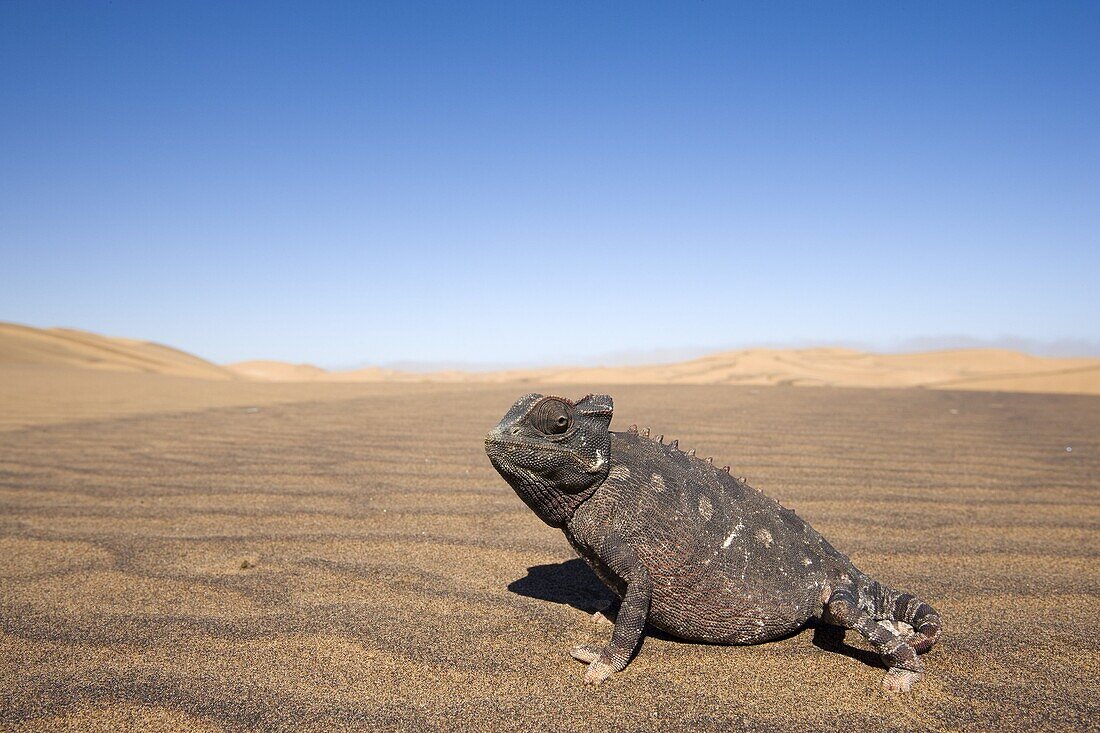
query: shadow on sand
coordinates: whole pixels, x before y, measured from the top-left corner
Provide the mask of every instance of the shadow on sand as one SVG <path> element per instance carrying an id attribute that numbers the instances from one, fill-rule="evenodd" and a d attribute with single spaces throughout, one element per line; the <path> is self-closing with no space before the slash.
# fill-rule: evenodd
<path id="1" fill-rule="evenodd" d="M 812 641 L 813 645 L 824 651 L 840 654 L 856 660 L 870 666 L 884 669 L 885 665 L 878 654 L 870 650 L 851 646 L 845 643 L 845 630 L 840 627 L 827 624 L 812 620 L 808 626 L 814 630 Z"/>
<path id="2" fill-rule="evenodd" d="M 526 576 L 510 583 L 507 587 L 511 592 L 540 600 L 567 605 L 588 614 L 600 611 L 612 621 L 618 608 L 618 599 L 598 578 L 581 559 L 577 558 L 559 563 L 531 566 Z M 884 667 L 878 655 L 872 651 L 851 646 L 844 642 L 845 631 L 838 627 L 811 620 L 805 627 L 781 638 L 785 639 L 798 634 L 807 628 L 813 629 L 812 644 L 821 650 L 846 656 L 873 667 Z M 681 643 L 696 643 L 677 638 L 657 629 L 648 626 L 645 635 Z"/>
<path id="3" fill-rule="evenodd" d="M 617 598 L 598 578 L 581 559 L 577 558 L 560 563 L 531 566 L 526 576 L 510 583 L 507 587 L 511 592 L 533 598 L 567 605 L 589 614 L 603 610 L 612 604 L 617 605 Z"/>

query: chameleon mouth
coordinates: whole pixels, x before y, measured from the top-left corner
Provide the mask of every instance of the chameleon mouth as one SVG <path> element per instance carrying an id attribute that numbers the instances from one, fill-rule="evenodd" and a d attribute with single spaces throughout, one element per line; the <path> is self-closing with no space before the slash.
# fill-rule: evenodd
<path id="1" fill-rule="evenodd" d="M 567 448 L 551 444 L 537 443 L 529 443 L 487 436 L 485 439 L 486 451 L 489 452 L 489 447 L 519 448 L 536 451 L 551 452 L 572 455 L 574 453 Z"/>
<path id="2" fill-rule="evenodd" d="M 499 462 L 515 463 L 507 455 L 515 449 L 519 449 L 549 453 L 554 453 L 566 456 L 580 465 L 589 473 L 598 473 L 607 463 L 607 458 L 601 450 L 597 449 L 595 462 L 591 465 L 575 452 L 563 446 L 543 443 L 529 443 L 493 437 L 491 434 L 485 438 L 485 448 L 487 454 L 494 465 Z M 529 469 L 520 467 L 529 473 L 535 473 Z M 492 450 L 495 448 L 504 450 Z"/>

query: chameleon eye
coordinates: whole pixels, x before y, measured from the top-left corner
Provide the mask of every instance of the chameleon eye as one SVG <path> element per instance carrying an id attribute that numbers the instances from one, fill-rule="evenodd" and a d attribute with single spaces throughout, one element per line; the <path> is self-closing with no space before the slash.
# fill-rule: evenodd
<path id="1" fill-rule="evenodd" d="M 565 433 L 571 427 L 573 420 L 573 407 L 564 401 L 554 398 L 546 398 L 538 403 L 530 412 L 529 418 L 533 427 L 544 434 L 553 435 Z"/>

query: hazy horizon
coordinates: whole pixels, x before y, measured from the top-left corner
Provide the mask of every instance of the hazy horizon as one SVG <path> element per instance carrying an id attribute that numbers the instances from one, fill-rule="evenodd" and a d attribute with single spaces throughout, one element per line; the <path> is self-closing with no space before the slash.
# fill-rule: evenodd
<path id="1" fill-rule="evenodd" d="M 1011 343 L 1061 356 L 1074 348 L 1100 355 L 1100 94 L 1100 4 L 719 5 L 295 4 L 0 3 L 0 134 L 6 145 L 0 176 L 0 319 L 42 327 L 62 326 L 164 343 L 221 364 L 265 358 L 334 368 L 402 364 L 544 365 L 636 356 L 705 353 L 760 344 L 843 344 L 887 352 L 907 343 Z"/>
<path id="2" fill-rule="evenodd" d="M 1063 358 L 1100 356 L 1100 344 L 1081 341 L 1038 341 L 1007 337 L 992 339 L 979 339 L 962 336 L 909 338 L 883 347 L 857 342 L 825 342 L 805 341 L 732 343 L 711 347 L 669 347 L 650 349 L 631 349 L 587 355 L 579 354 L 555 356 L 518 362 L 396 361 L 382 363 L 366 362 L 331 366 L 317 365 L 332 371 L 343 371 L 369 367 L 376 367 L 415 372 L 448 370 L 483 371 L 563 366 L 606 366 L 610 367 L 677 363 L 721 352 L 755 349 L 793 349 L 842 348 L 874 353 L 893 354 L 962 349 L 1008 349 L 1042 357 Z"/>
<path id="3" fill-rule="evenodd" d="M 725 352 L 756 349 L 798 350 L 839 348 L 881 354 L 925 353 L 935 351 L 979 349 L 1011 350 L 1037 356 L 1054 358 L 1093 357 L 1100 356 L 1100 343 L 1077 340 L 1031 340 L 1008 336 L 991 339 L 980 339 L 958 334 L 944 336 L 911 338 L 878 345 L 849 341 L 830 342 L 809 340 L 747 342 L 733 342 L 711 346 L 698 346 L 638 348 L 587 354 L 561 354 L 510 361 L 490 362 L 449 359 L 428 361 L 405 360 L 375 361 L 368 359 L 338 364 L 329 364 L 309 359 L 286 362 L 259 356 L 233 362 L 217 362 L 206 358 L 203 354 L 189 353 L 223 366 L 241 363 L 270 361 L 319 367 L 333 373 L 371 368 L 411 372 L 430 372 L 453 371 L 482 372 L 553 367 L 610 367 L 673 364 Z M 97 334 L 111 338 L 130 338 L 123 334 Z M 180 348 L 172 344 L 154 340 L 165 347 Z M 67 326 L 49 326 L 44 328 L 71 329 Z"/>

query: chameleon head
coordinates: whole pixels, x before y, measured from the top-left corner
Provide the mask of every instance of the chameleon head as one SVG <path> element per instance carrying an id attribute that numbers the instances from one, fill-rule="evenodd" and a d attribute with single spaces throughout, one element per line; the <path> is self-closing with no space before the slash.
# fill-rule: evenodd
<path id="1" fill-rule="evenodd" d="M 494 467 L 525 502 L 550 526 L 563 526 L 572 515 L 573 510 L 606 478 L 609 469 L 610 449 L 609 427 L 613 411 L 612 397 L 605 395 L 589 395 L 576 402 L 561 397 L 530 394 L 519 399 L 485 438 L 485 450 Z"/>

